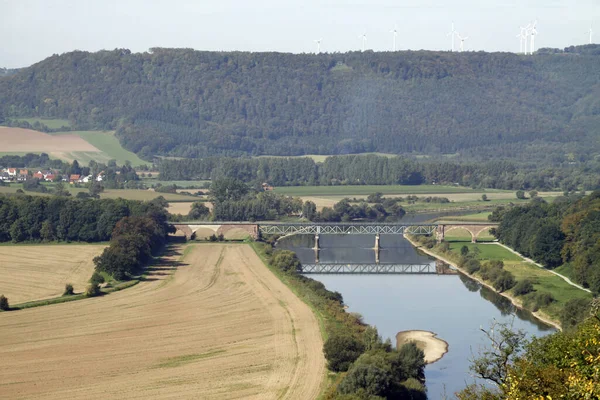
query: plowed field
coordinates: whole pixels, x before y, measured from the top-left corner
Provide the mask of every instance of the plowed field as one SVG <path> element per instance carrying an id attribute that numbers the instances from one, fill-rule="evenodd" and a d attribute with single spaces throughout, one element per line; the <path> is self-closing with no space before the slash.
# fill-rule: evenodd
<path id="1" fill-rule="evenodd" d="M 158 398 L 227 399 L 243 398 L 258 399 L 312 399 L 318 395 L 325 376 L 325 363 L 318 323 L 311 310 L 271 273 L 248 245 L 190 245 L 181 263 L 181 248 L 175 249 L 160 265 L 153 268 L 148 279 L 129 289 L 98 298 L 0 314 L 0 398 L 14 399 L 113 398 L 141 399 Z"/>

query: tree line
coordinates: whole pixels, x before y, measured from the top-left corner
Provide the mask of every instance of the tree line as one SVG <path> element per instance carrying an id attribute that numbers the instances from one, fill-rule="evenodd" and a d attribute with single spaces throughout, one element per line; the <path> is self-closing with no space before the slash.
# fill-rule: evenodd
<path id="1" fill-rule="evenodd" d="M 489 219 L 500 223 L 494 233 L 501 242 L 548 267 L 553 268 L 564 265 L 573 272 L 574 281 L 591 289 L 596 296 L 600 293 L 600 191 L 595 191 L 588 195 L 564 197 L 559 198 L 550 204 L 540 199 L 536 199 L 523 207 L 497 208 Z"/>
<path id="2" fill-rule="evenodd" d="M 109 240 L 118 221 L 125 217 L 136 217 L 151 215 L 158 221 L 166 221 L 166 213 L 163 203 L 158 199 L 148 202 L 119 199 L 76 199 L 58 196 L 46 197 L 22 195 L 0 195 L 0 242 L 49 241 L 72 241 L 97 242 Z"/>
<path id="3" fill-rule="evenodd" d="M 529 165 L 504 161 L 492 161 L 471 163 L 427 160 L 421 161 L 406 157 L 388 157 L 373 155 L 328 156 L 323 162 L 316 162 L 309 158 L 245 158 L 211 157 L 199 159 L 161 160 L 158 165 L 161 180 L 188 180 L 230 178 L 238 179 L 258 186 L 264 182 L 277 186 L 318 185 L 382 185 L 403 184 L 408 185 L 431 184 L 457 184 L 469 187 L 515 190 L 594 190 L 600 187 L 600 160 L 586 162 L 585 166 L 566 163 L 557 166 Z"/>
<path id="4" fill-rule="evenodd" d="M 115 130 L 122 144 L 146 159 L 156 155 L 186 157 L 258 155 L 344 154 L 366 152 L 449 154 L 478 151 L 527 158 L 542 156 L 564 158 L 566 152 L 587 157 L 598 152 L 598 115 L 595 101 L 599 88 L 598 45 L 574 47 L 560 53 L 545 51 L 527 58 L 510 53 L 410 51 L 398 52 L 357 52 L 322 54 L 299 54 L 195 51 L 191 49 L 153 48 L 143 53 L 133 53 L 126 49 L 94 52 L 75 51 L 51 57 L 0 79 L 0 113 L 7 118 L 36 116 L 68 119 L 73 128 Z M 549 151 L 533 152 L 535 148 Z"/>

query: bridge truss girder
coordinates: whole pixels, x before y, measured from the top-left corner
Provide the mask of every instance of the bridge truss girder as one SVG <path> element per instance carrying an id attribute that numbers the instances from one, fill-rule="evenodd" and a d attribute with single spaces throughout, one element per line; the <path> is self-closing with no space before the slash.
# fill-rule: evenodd
<path id="1" fill-rule="evenodd" d="M 426 235 L 435 233 L 437 229 L 437 225 L 422 225 L 378 224 L 368 224 L 363 225 L 357 224 L 351 224 L 347 225 L 339 224 L 269 224 L 262 225 L 259 225 L 260 234 L 274 235 L 309 234 L 317 235 L 315 234 L 401 234 Z"/>
<path id="2" fill-rule="evenodd" d="M 302 274 L 437 274 L 436 264 L 375 264 L 371 263 L 361 264 L 317 264 L 302 264 Z"/>

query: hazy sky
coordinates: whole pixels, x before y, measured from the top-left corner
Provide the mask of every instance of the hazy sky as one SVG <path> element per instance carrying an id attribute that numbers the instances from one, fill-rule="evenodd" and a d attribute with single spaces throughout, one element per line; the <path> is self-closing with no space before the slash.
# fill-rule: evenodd
<path id="1" fill-rule="evenodd" d="M 451 43 L 446 34 L 454 20 L 456 30 L 469 38 L 465 43 L 466 50 L 504 51 L 519 51 L 519 40 L 515 37 L 519 32 L 519 26 L 538 18 L 538 34 L 535 47 L 564 47 L 588 42 L 587 29 L 593 24 L 595 44 L 600 42 L 600 0 L 347 0 L 256 0 L 250 1 L 228 0 L 0 0 L 0 67 L 24 67 L 56 53 L 64 53 L 75 49 L 93 51 L 103 49 L 128 48 L 136 52 L 145 51 L 151 47 L 187 47 L 202 50 L 242 50 L 251 51 L 316 52 L 315 39 L 322 38 L 321 51 L 338 52 L 361 49 L 359 34 L 367 33 L 367 48 L 379 51 L 392 49 L 392 35 L 389 31 L 397 24 L 399 49 L 449 49 Z"/>

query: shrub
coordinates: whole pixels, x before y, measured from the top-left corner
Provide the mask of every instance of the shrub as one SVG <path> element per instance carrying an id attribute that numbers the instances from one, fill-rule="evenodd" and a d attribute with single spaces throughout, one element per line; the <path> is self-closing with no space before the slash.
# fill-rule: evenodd
<path id="1" fill-rule="evenodd" d="M 274 253 L 271 259 L 271 265 L 283 271 L 288 272 L 301 272 L 301 264 L 297 256 L 294 252 L 287 250 L 279 250 Z"/>
<path id="2" fill-rule="evenodd" d="M 531 281 L 527 279 L 524 280 L 520 281 L 519 280 L 516 284 L 513 291 L 515 295 L 519 296 L 527 294 L 533 291 L 533 285 Z"/>
<path id="3" fill-rule="evenodd" d="M 465 245 L 463 245 L 460 250 L 461 257 L 462 256 L 464 257 L 467 256 L 469 252 L 469 248 Z"/>
<path id="4" fill-rule="evenodd" d="M 90 283 L 93 285 L 99 285 L 105 282 L 105 280 L 103 276 L 99 273 L 98 272 L 94 272 L 90 280 Z"/>
<path id="5" fill-rule="evenodd" d="M 4 311 L 8 311 L 10 309 L 8 300 L 4 295 L 0 295 L 0 310 Z"/>
<path id="6" fill-rule="evenodd" d="M 473 274 L 481 269 L 481 264 L 478 260 L 469 258 L 468 260 L 467 258 L 463 264 L 463 268 L 470 274 Z"/>
<path id="7" fill-rule="evenodd" d="M 450 251 L 450 246 L 449 242 L 442 241 L 439 247 L 442 252 L 446 252 Z"/>
<path id="8" fill-rule="evenodd" d="M 560 319 L 561 325 L 564 329 L 568 329 L 573 328 L 583 321 L 589 313 L 591 303 L 591 299 L 585 298 L 580 298 L 578 299 L 572 299 L 567 302 L 562 310 L 560 314 Z"/>
<path id="9" fill-rule="evenodd" d="M 65 289 L 63 293 L 63 296 L 67 296 L 75 294 L 74 293 L 74 289 L 72 284 L 68 283 L 65 285 Z"/>
<path id="10" fill-rule="evenodd" d="M 335 332 L 331 335 L 325 343 L 323 349 L 325 357 L 328 363 L 328 368 L 332 371 L 339 372 L 347 371 L 351 365 L 364 351 L 364 345 L 362 341 L 348 334 Z"/>
<path id="11" fill-rule="evenodd" d="M 338 391 L 343 394 L 350 394 L 361 391 L 360 393 L 369 396 L 365 398 L 372 396 L 377 396 L 386 397 L 387 394 L 390 388 L 391 380 L 390 372 L 373 365 L 358 365 L 351 368 L 338 387 Z"/>
<path id="12" fill-rule="evenodd" d="M 211 234 L 213 235 L 209 236 L 209 241 L 212 242 L 217 242 L 218 240 L 217 236 L 215 234 Z"/>
<path id="13" fill-rule="evenodd" d="M 493 287 L 500 292 L 503 292 L 512 288 L 515 284 L 515 280 L 513 274 L 507 271 L 503 271 L 493 280 Z"/>
<path id="14" fill-rule="evenodd" d="M 90 284 L 86 290 L 85 295 L 88 297 L 93 297 L 97 296 L 101 294 L 100 286 L 97 284 L 92 284 L 94 283 Z"/>
<path id="15" fill-rule="evenodd" d="M 224 241 L 224 234 L 222 233 L 220 234 L 219 234 L 217 238 L 219 242 L 220 242 Z"/>

